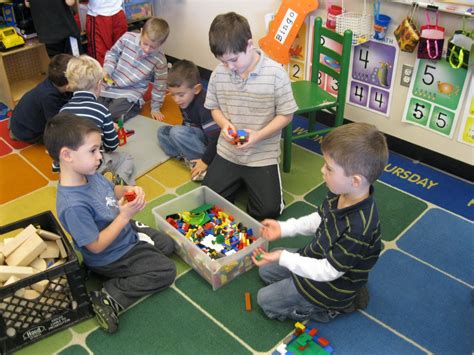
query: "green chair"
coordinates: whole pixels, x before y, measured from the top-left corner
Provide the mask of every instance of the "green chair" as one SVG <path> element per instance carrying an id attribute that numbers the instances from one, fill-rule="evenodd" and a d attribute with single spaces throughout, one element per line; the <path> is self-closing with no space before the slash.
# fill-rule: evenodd
<path id="1" fill-rule="evenodd" d="M 292 89 L 294 97 L 298 106 L 298 111 L 294 114 L 302 114 L 307 113 L 309 119 L 308 132 L 303 134 L 293 136 L 292 123 L 288 124 L 283 131 L 284 146 L 283 151 L 283 168 L 284 172 L 289 172 L 291 168 L 291 155 L 292 141 L 297 139 L 313 137 L 320 134 L 328 132 L 335 127 L 339 126 L 343 123 L 344 117 L 344 112 L 352 39 L 352 31 L 346 30 L 343 36 L 322 26 L 322 19 L 319 17 L 315 19 L 314 29 L 313 48 L 312 81 L 298 81 L 292 83 Z M 326 109 L 335 115 L 334 127 L 321 130 L 315 131 L 315 125 L 316 111 Z M 336 98 L 318 86 L 318 74 L 320 71 L 327 74 L 337 80 L 338 84 L 338 94 Z M 321 35 L 342 44 L 342 53 L 340 54 L 331 49 L 324 46 L 321 42 Z M 320 53 L 335 60 L 339 63 L 340 69 L 340 73 L 323 63 L 320 63 Z"/>

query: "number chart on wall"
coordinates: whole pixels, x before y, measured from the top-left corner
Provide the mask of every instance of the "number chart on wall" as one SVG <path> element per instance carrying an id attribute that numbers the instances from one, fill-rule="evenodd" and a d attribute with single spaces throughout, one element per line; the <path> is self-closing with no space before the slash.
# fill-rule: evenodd
<path id="1" fill-rule="evenodd" d="M 362 107 L 368 110 L 388 117 L 390 114 L 390 105 L 393 93 L 394 79 L 397 66 L 398 52 L 398 47 L 388 38 L 383 42 L 371 40 L 360 45 L 353 47 L 352 53 L 350 73 L 350 82 L 348 86 L 348 91 L 347 100 L 350 104 Z"/>
<path id="2" fill-rule="evenodd" d="M 462 68 L 456 69 L 452 68 L 445 58 L 440 59 L 442 60 L 434 61 L 422 59 L 417 59 L 415 66 L 415 70 L 414 79 L 411 83 L 402 121 L 422 126 L 441 135 L 451 138 L 454 132 L 462 101 L 463 94 L 465 90 L 466 81 L 470 74 L 467 70 Z"/>

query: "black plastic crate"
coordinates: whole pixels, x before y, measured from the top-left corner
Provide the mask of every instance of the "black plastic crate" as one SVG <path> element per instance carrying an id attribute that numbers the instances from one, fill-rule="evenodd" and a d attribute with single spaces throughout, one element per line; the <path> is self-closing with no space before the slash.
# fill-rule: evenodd
<path id="1" fill-rule="evenodd" d="M 93 316 L 92 308 L 85 284 L 85 272 L 79 263 L 76 255 L 71 245 L 53 214 L 48 211 L 31 217 L 0 227 L 0 234 L 26 227 L 31 224 L 38 228 L 52 232 L 61 236 L 68 255 L 65 263 L 36 274 L 18 281 L 5 287 L 0 287 L 0 354 L 9 353 L 31 343 L 42 339 L 54 333 Z M 15 291 L 34 284 L 43 280 L 48 280 L 49 284 L 37 299 L 30 300 L 15 295 Z"/>

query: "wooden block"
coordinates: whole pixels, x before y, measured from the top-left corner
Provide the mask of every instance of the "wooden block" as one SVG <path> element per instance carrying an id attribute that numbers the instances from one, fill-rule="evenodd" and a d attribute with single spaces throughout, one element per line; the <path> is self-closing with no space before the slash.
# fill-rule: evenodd
<path id="1" fill-rule="evenodd" d="M 29 266 L 32 267 L 37 270 L 41 271 L 45 271 L 47 267 L 46 261 L 43 259 L 39 257 L 32 261 Z"/>
<path id="2" fill-rule="evenodd" d="M 57 240 L 56 241 L 57 245 L 59 249 L 60 255 L 61 258 L 66 259 L 68 255 L 67 256 L 67 252 L 61 239 Z"/>
<path id="3" fill-rule="evenodd" d="M 34 273 L 34 269 L 30 267 L 20 266 L 2 266 L 4 265 L 0 266 L 0 280 L 4 281 L 8 280 L 11 276 L 16 276 L 21 279 L 30 276 Z"/>
<path id="4" fill-rule="evenodd" d="M 24 242 L 31 236 L 37 236 L 36 232 L 36 228 L 32 225 L 30 224 L 12 240 L 11 241 L 4 244 L 4 247 L 3 254 L 7 257 L 12 253 Z"/>
<path id="5" fill-rule="evenodd" d="M 40 229 L 38 229 L 37 232 L 37 234 L 43 238 L 45 240 L 53 241 L 62 239 L 61 238 L 61 236 L 55 233 L 48 231 Z"/>
<path id="6" fill-rule="evenodd" d="M 31 285 L 31 288 L 41 293 L 49 286 L 49 282 L 46 278 L 45 280 L 40 281 Z"/>
<path id="7" fill-rule="evenodd" d="M 47 248 L 40 254 L 40 258 L 48 259 L 49 258 L 58 258 L 60 254 L 59 248 L 56 242 L 57 241 L 45 241 Z"/>
<path id="8" fill-rule="evenodd" d="M 7 286 L 16 282 L 20 280 L 19 276 L 13 275 L 11 276 L 6 280 L 8 281 L 5 281 L 4 286 Z"/>
<path id="9" fill-rule="evenodd" d="M 28 265 L 37 257 L 47 248 L 47 244 L 35 233 L 31 235 L 21 244 L 22 245 L 18 248 L 6 258 L 6 263 L 11 266 L 24 266 Z"/>
<path id="10" fill-rule="evenodd" d="M 25 289 L 25 291 L 23 297 L 24 298 L 30 300 L 32 300 L 37 298 L 41 295 L 40 294 L 38 291 L 31 289 Z"/>

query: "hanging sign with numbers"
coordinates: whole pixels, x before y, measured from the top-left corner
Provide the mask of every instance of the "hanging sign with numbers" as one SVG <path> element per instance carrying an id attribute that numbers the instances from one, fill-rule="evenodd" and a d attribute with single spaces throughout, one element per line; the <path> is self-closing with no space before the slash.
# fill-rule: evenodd
<path id="1" fill-rule="evenodd" d="M 460 127 L 458 139 L 459 141 L 470 145 L 474 145 L 474 80 L 471 78 L 471 82 L 465 98 L 465 102 L 461 127 Z"/>
<path id="2" fill-rule="evenodd" d="M 394 45 L 394 41 L 390 38 L 386 38 L 384 42 L 372 40 L 366 42 L 353 48 L 350 72 L 350 81 L 348 88 L 347 100 L 349 104 L 363 107 L 368 110 L 389 117 L 390 113 L 390 105 L 393 93 L 395 71 L 397 66 L 398 50 L 398 46 Z"/>
<path id="3" fill-rule="evenodd" d="M 436 61 L 421 59 L 416 60 L 414 79 L 411 83 L 402 121 L 422 126 L 437 133 L 451 138 L 453 134 L 462 103 L 462 98 L 465 90 L 466 80 L 470 74 L 465 68 L 453 69 L 444 57 L 440 60 Z"/>

